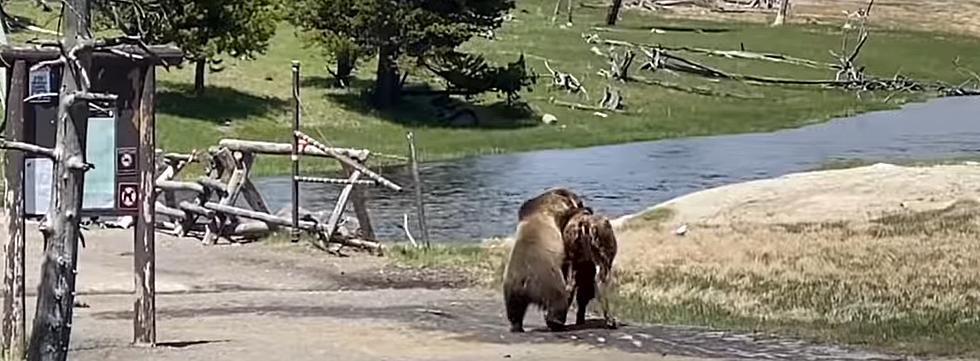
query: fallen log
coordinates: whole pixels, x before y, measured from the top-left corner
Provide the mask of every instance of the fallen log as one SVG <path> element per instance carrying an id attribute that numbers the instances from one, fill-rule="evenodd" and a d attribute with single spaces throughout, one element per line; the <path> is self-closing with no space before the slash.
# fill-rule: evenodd
<path id="1" fill-rule="evenodd" d="M 248 222 L 243 222 L 236 225 L 224 235 L 226 238 L 233 236 L 245 238 L 260 238 L 269 235 L 272 231 L 267 223 L 259 221 L 252 221 Z"/>
<path id="2" fill-rule="evenodd" d="M 219 199 L 219 204 L 226 205 L 231 205 L 235 204 L 239 196 L 242 185 L 247 178 L 253 161 L 253 153 L 249 152 L 236 152 L 231 156 L 227 152 L 217 157 L 218 162 L 222 163 L 225 171 L 231 168 L 232 172 L 228 179 L 227 192 Z M 211 228 L 202 241 L 205 244 L 214 244 L 217 240 L 219 230 L 223 229 L 226 221 L 224 215 L 219 215 L 211 219 Z M 236 159 L 235 155 L 240 155 L 240 159 Z"/>
<path id="3" fill-rule="evenodd" d="M 168 207 L 158 202 L 157 202 L 154 209 L 156 213 L 177 219 L 182 220 L 187 218 L 187 214 L 181 210 Z"/>
<path id="4" fill-rule="evenodd" d="M 663 81 L 634 76 L 629 79 L 646 85 L 657 86 L 672 90 L 698 95 L 707 96 L 728 97 L 738 99 L 761 99 L 765 97 L 761 96 L 752 96 L 733 93 L 715 91 L 711 89 L 703 87 L 689 87 Z"/>
<path id="5" fill-rule="evenodd" d="M 222 195 L 228 194 L 228 190 L 225 184 L 216 179 L 211 178 L 203 176 L 197 179 L 197 183 L 203 186 L 211 189 L 216 191 Z"/>
<path id="6" fill-rule="evenodd" d="M 719 56 L 727 58 L 734 58 L 765 61 L 803 66 L 820 69 L 829 69 L 834 68 L 834 64 L 796 57 L 778 53 L 761 53 L 742 50 L 725 50 L 705 48 L 680 46 L 664 46 L 660 44 L 639 44 L 626 41 L 611 39 L 604 39 L 595 34 L 591 34 L 585 37 L 587 44 L 600 43 L 604 45 L 620 46 L 624 47 L 641 49 L 646 48 L 659 49 L 669 51 L 678 51 L 702 54 L 713 56 Z"/>
<path id="7" fill-rule="evenodd" d="M 359 162 L 352 159 L 345 155 L 338 152 L 333 148 L 327 147 L 313 138 L 299 131 L 295 131 L 294 135 L 305 141 L 310 145 L 320 150 L 341 162 L 349 166 L 355 170 L 360 171 L 363 175 L 373 179 L 381 185 L 398 192 L 402 191 L 402 187 L 376 173 L 369 169 Z"/>
<path id="8" fill-rule="evenodd" d="M 223 139 L 219 141 L 219 146 L 236 151 L 258 153 L 263 154 L 292 155 L 292 145 L 288 143 L 279 143 L 259 141 L 254 141 L 234 139 Z M 367 157 L 369 150 L 363 150 L 344 148 L 328 148 L 330 152 L 325 151 L 316 147 L 302 147 L 301 155 L 320 157 L 335 157 L 331 154 L 340 154 L 350 158 L 361 160 Z"/>
<path id="9" fill-rule="evenodd" d="M 228 205 L 224 205 L 213 202 L 206 202 L 203 207 L 216 211 L 240 217 L 262 221 L 267 223 L 274 224 L 281 226 L 292 227 L 293 222 L 289 219 L 266 213 L 258 212 Z M 301 220 L 298 223 L 300 229 L 311 231 L 323 231 L 324 226 L 314 222 Z"/>
<path id="10" fill-rule="evenodd" d="M 765 61 L 803 66 L 818 69 L 830 69 L 835 66 L 829 63 L 825 63 L 807 59 L 792 57 L 787 55 L 775 53 L 760 53 L 741 50 L 720 50 L 704 48 L 690 47 L 667 47 L 658 45 L 658 47 L 665 50 L 689 52 L 703 54 L 711 56 L 718 56 L 728 58 L 734 58 Z"/>
<path id="11" fill-rule="evenodd" d="M 164 153 L 163 156 L 166 160 L 173 161 L 188 162 L 192 162 L 196 161 L 196 154 L 168 153 Z"/>
<path id="12" fill-rule="evenodd" d="M 625 111 L 618 109 L 607 109 L 603 107 L 584 104 L 572 102 L 568 102 L 551 98 L 550 101 L 553 104 L 564 106 L 577 110 L 607 111 L 610 111 L 620 113 L 625 113 Z"/>
<path id="13" fill-rule="evenodd" d="M 244 218 L 253 219 L 268 223 L 286 227 L 292 227 L 293 222 L 289 219 L 265 213 L 257 212 L 232 206 L 223 205 L 213 202 L 206 202 L 204 207 L 215 211 L 229 214 Z M 328 239 L 328 242 L 337 243 L 344 245 L 379 251 L 384 247 L 379 243 L 374 241 L 355 239 L 335 238 Z M 300 220 L 298 223 L 299 228 L 303 230 L 320 233 L 325 233 L 328 227 L 324 224 L 305 220 Z M 317 245 L 318 249 L 323 246 Z"/>
<path id="14" fill-rule="evenodd" d="M 189 182 L 166 180 L 159 180 L 155 182 L 155 186 L 163 190 L 172 191 L 189 191 L 194 192 L 198 194 L 205 194 L 205 188 L 201 184 L 193 182 Z"/>
<path id="15" fill-rule="evenodd" d="M 312 183 L 333 184 L 347 184 L 370 185 L 376 185 L 379 183 L 377 181 L 369 180 L 359 180 L 351 181 L 350 179 L 330 178 L 313 177 L 305 176 L 298 176 L 294 178 L 300 182 Z"/>
<path id="16" fill-rule="evenodd" d="M 185 212 L 192 213 L 203 216 L 207 218 L 214 218 L 214 211 L 205 208 L 187 201 L 181 201 L 178 205 L 179 209 Z"/>

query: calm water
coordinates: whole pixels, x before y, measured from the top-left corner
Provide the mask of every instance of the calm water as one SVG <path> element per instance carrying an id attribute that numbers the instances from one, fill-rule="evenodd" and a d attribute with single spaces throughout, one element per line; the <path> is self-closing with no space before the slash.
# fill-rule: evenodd
<path id="1" fill-rule="evenodd" d="M 436 241 L 472 242 L 489 237 L 511 235 L 516 224 L 516 211 L 522 201 L 552 186 L 567 186 L 579 193 L 598 211 L 611 216 L 628 214 L 680 195 L 725 184 L 772 177 L 814 168 L 830 159 L 929 159 L 976 154 L 980 147 L 980 98 L 948 98 L 907 106 L 901 110 L 865 114 L 802 128 L 766 133 L 687 138 L 568 150 L 543 151 L 475 157 L 450 162 L 426 164 L 421 167 L 426 203 L 426 212 L 431 238 Z M 407 167 L 385 171 L 384 175 L 409 190 L 401 194 L 373 188 L 369 193 L 369 208 L 376 231 L 382 240 L 401 241 L 406 238 L 396 225 L 402 223 L 402 213 L 409 213 L 415 235 L 413 186 Z M 340 189 L 338 185 L 302 184 L 301 207 L 316 211 L 331 209 Z M 256 178 L 257 185 L 273 210 L 289 206 L 289 177 Z"/>

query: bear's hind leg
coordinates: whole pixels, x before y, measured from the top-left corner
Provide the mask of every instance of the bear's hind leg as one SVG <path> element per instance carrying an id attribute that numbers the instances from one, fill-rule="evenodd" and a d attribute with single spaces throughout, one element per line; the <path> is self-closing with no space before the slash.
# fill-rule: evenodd
<path id="1" fill-rule="evenodd" d="M 586 264 L 578 267 L 576 281 L 577 286 L 576 293 L 577 308 L 576 321 L 577 325 L 585 324 L 587 307 L 591 300 L 595 298 L 596 294 L 595 269 L 591 264 Z"/>
<path id="2" fill-rule="evenodd" d="M 530 303 L 529 299 L 524 295 L 508 292 L 505 296 L 505 300 L 507 317 L 511 326 L 510 331 L 515 333 L 524 332 L 523 325 L 523 320 Z"/>
<path id="3" fill-rule="evenodd" d="M 565 324 L 570 303 L 571 300 L 569 296 L 566 292 L 561 292 L 559 297 L 557 297 L 549 301 L 546 308 L 545 321 L 548 327 L 552 331 L 563 331 L 565 328 Z"/>

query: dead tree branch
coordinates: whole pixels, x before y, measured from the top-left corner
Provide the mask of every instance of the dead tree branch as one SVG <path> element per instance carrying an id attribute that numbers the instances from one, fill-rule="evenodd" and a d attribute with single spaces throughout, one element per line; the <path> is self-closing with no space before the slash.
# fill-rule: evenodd
<path id="1" fill-rule="evenodd" d="M 824 68 L 831 68 L 835 65 L 828 63 L 776 53 L 761 53 L 742 50 L 725 50 L 695 47 L 678 46 L 674 47 L 665 46 L 658 44 L 638 44 L 620 40 L 601 38 L 597 33 L 582 35 L 586 43 L 595 44 L 603 44 L 613 46 L 629 47 L 634 49 L 647 48 L 657 48 L 670 51 L 679 51 L 731 58 L 756 60 L 796 65 L 819 69 Z"/>
<path id="2" fill-rule="evenodd" d="M 551 74 L 553 81 L 552 86 L 558 87 L 559 89 L 563 89 L 571 93 L 582 93 L 588 101 L 589 97 L 586 91 L 577 78 L 570 74 L 558 71 L 551 67 L 547 60 L 543 62 L 545 66 Z"/>
<path id="3" fill-rule="evenodd" d="M 56 158 L 54 149 L 39 146 L 32 144 L 14 141 L 8 141 L 0 138 L 0 148 L 4 149 L 21 151 L 33 154 L 41 155 L 52 160 Z"/>
<path id="4" fill-rule="evenodd" d="M 634 76 L 630 79 L 648 85 L 661 87 L 672 90 L 692 94 L 706 96 L 723 97 L 748 100 L 751 99 L 762 99 L 762 96 L 754 96 L 732 93 L 715 91 L 705 87 L 689 87 L 663 81 Z"/>

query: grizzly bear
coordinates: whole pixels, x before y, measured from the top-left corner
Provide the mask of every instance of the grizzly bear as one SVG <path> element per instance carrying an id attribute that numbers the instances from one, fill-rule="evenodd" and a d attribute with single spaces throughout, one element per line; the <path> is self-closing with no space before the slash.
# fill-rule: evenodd
<path id="1" fill-rule="evenodd" d="M 591 208 L 583 207 L 572 211 L 562 233 L 566 251 L 566 257 L 562 268 L 566 278 L 566 289 L 569 293 L 569 304 L 573 296 L 577 302 L 576 324 L 584 324 L 587 306 L 594 297 L 599 301 L 607 327 L 616 328 L 616 322 L 611 314 L 606 293 L 612 270 L 612 266 L 617 250 L 617 241 L 610 222 L 606 217 L 594 214 Z"/>
<path id="2" fill-rule="evenodd" d="M 572 210 L 584 206 L 580 198 L 570 190 L 562 188 L 554 188 L 524 202 L 519 210 L 514 245 L 504 271 L 503 286 L 503 294 L 511 332 L 523 332 L 523 321 L 527 308 L 532 304 L 544 309 L 546 325 L 553 331 L 563 330 L 570 302 L 562 268 L 565 257 L 565 252 L 562 231 Z"/>

